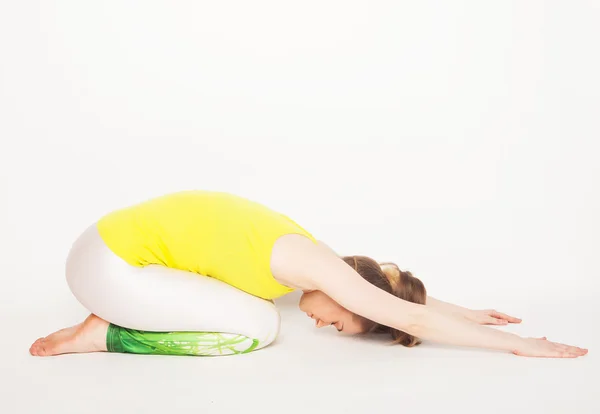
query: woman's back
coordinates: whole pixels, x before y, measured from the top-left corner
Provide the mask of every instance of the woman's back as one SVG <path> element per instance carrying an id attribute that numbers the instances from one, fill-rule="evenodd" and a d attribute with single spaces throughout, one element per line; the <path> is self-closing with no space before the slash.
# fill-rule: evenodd
<path id="1" fill-rule="evenodd" d="M 97 224 L 100 235 L 111 250 L 128 263 L 135 266 L 144 266 L 150 264 L 159 264 L 216 278 L 251 294 L 267 299 L 274 299 L 293 290 L 276 282 L 270 270 L 271 251 L 274 243 L 281 235 L 293 233 L 305 235 L 315 242 L 314 237 L 290 218 L 265 206 L 242 197 L 223 192 L 195 190 L 174 193 L 158 197 L 111 212 L 100 219 Z"/>

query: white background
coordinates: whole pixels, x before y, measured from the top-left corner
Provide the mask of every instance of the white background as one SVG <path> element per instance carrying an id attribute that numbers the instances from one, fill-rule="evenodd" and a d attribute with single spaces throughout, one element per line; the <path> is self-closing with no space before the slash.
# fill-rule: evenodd
<path id="1" fill-rule="evenodd" d="M 464 412 L 597 412 L 600 403 L 592 393 L 597 370 L 600 221 L 599 113 L 600 109 L 600 7 L 596 1 L 533 1 L 375 2 L 359 1 L 247 2 L 149 1 L 0 1 L 0 248 L 2 259 L 0 298 L 1 400 L 8 412 L 167 412 L 182 409 L 204 412 L 250 409 L 265 412 L 336 412 L 460 410 Z M 283 317 L 282 337 L 270 348 L 240 357 L 210 359 L 103 354 L 34 358 L 26 350 L 36 338 L 77 322 L 87 314 L 70 293 L 64 279 L 64 260 L 72 242 L 90 223 L 111 210 L 172 191 L 194 188 L 229 191 L 257 200 L 290 216 L 342 254 L 363 254 L 394 262 L 423 280 L 433 296 L 475 307 L 494 307 L 523 318 L 523 325 L 503 328 L 526 336 L 547 335 L 550 339 L 590 348 L 590 355 L 576 360 L 537 360 L 481 350 L 455 349 L 427 343 L 413 350 L 342 337 L 330 330 L 317 331 L 295 310 L 298 294 L 280 300 Z"/>

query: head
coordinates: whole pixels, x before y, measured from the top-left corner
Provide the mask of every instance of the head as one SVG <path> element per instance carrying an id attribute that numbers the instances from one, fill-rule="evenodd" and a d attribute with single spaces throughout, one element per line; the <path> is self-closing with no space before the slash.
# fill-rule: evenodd
<path id="1" fill-rule="evenodd" d="M 316 326 L 320 327 L 333 325 L 338 331 L 351 334 L 387 333 L 392 337 L 394 342 L 410 347 L 420 344 L 419 339 L 402 331 L 382 325 L 351 312 L 340 305 L 324 293 L 320 291 L 310 291 L 304 293 L 300 301 L 300 309 L 316 321 Z M 425 304 L 426 298 L 426 290 L 422 282 L 408 271 L 402 271 L 396 264 L 389 262 L 379 263 L 367 256 L 346 256 L 341 259 L 360 274 L 365 280 L 379 288 L 397 297 L 414 303 Z"/>

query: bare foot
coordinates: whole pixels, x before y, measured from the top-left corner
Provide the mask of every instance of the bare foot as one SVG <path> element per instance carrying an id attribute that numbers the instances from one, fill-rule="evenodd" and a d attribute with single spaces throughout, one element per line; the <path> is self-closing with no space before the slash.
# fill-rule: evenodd
<path id="1" fill-rule="evenodd" d="M 106 344 L 106 334 L 110 323 L 91 313 L 83 322 L 74 326 L 60 330 L 44 338 L 40 338 L 33 343 L 29 350 L 31 355 L 38 356 L 48 356 L 69 353 L 81 353 L 107 351 Z"/>

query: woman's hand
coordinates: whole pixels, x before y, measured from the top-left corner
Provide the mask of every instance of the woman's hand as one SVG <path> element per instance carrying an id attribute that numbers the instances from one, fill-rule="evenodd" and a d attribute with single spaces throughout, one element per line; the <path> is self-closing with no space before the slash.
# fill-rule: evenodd
<path id="1" fill-rule="evenodd" d="M 440 311 L 458 316 L 463 317 L 472 322 L 483 325 L 505 325 L 509 323 L 520 323 L 521 319 L 504 314 L 491 309 L 481 310 L 473 310 L 439 300 L 428 295 L 426 304 Z"/>
<path id="2" fill-rule="evenodd" d="M 589 352 L 587 349 L 571 346 L 559 343 L 555 343 L 547 340 L 545 336 L 541 338 L 524 338 L 521 343 L 512 353 L 519 356 L 534 357 L 561 358 L 574 358 L 585 355 Z"/>
<path id="3" fill-rule="evenodd" d="M 467 319 L 473 322 L 484 325 L 506 325 L 509 323 L 520 323 L 522 320 L 494 310 L 486 309 L 488 310 L 469 310 L 463 313 L 463 316 Z"/>

